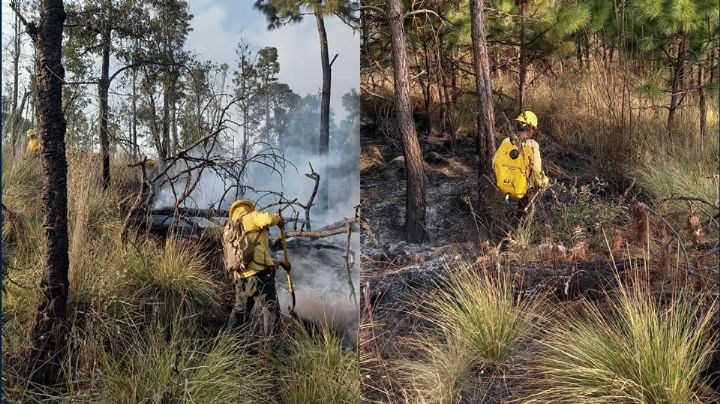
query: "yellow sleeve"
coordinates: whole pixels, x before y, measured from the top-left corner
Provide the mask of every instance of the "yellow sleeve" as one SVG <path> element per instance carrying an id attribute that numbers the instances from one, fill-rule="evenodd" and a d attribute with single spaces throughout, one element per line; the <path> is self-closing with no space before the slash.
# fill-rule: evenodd
<path id="1" fill-rule="evenodd" d="M 547 186 L 548 180 L 542 170 L 542 163 L 539 145 L 536 141 L 531 141 L 530 143 L 532 150 L 532 173 L 533 179 L 536 184 L 541 187 Z"/>
<path id="2" fill-rule="evenodd" d="M 280 220 L 280 216 L 276 213 L 254 212 L 252 217 L 253 223 L 257 228 L 268 228 L 277 224 Z"/>

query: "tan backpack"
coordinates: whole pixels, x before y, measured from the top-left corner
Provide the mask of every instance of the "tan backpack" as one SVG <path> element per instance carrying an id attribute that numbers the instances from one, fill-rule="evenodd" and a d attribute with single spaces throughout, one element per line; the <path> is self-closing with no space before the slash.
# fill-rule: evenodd
<path id="1" fill-rule="evenodd" d="M 238 220 L 228 219 L 224 225 L 222 242 L 223 246 L 223 255 L 226 271 L 231 275 L 236 272 L 239 273 L 245 271 L 249 263 L 253 261 L 255 247 L 259 244 L 258 240 L 262 232 L 261 231 L 253 232 L 245 231 L 241 218 Z M 251 241 L 250 233 L 258 233 Z"/>

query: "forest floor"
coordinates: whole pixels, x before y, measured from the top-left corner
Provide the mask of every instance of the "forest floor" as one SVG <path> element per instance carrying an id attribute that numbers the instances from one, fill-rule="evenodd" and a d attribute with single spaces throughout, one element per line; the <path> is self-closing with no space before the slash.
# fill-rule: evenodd
<path id="1" fill-rule="evenodd" d="M 362 396 L 368 402 L 428 402 L 421 392 L 424 388 L 400 376 L 408 362 L 423 360 L 414 339 L 437 331 L 424 313 L 426 298 L 438 292 L 438 282 L 456 268 L 469 265 L 480 271 L 501 271 L 513 274 L 515 291 L 521 293 L 542 283 L 552 295 L 553 309 L 568 312 L 582 300 L 607 298 L 604 288 L 612 289 L 615 273 L 626 270 L 644 272 L 655 290 L 664 289 L 663 285 L 685 282 L 701 295 L 711 293 L 717 274 L 717 223 L 710 219 L 707 225 L 712 235 L 693 245 L 685 227 L 686 214 L 670 209 L 650 216 L 651 247 L 634 240 L 637 224 L 633 218 L 633 205 L 639 201 L 655 207 L 653 198 L 634 185 L 623 185 L 624 191 L 613 191 L 593 169 L 591 158 L 555 144 L 543 148 L 544 171 L 558 183 L 537 198 L 535 220 L 527 226 L 515 226 L 504 219 L 512 215 L 514 204 L 495 194 L 490 206 L 481 207 L 478 202 L 477 158 L 474 139 L 459 139 L 452 154 L 449 139 L 425 138 L 420 141 L 426 160 L 427 186 L 427 227 L 429 238 L 425 243 L 408 243 L 402 240 L 405 182 L 401 149 L 384 137 L 371 137 L 365 132 L 361 139 L 361 204 L 365 224 L 362 236 L 361 282 L 363 298 L 361 319 L 362 359 Z M 527 394 L 529 382 L 536 378 L 529 365 L 542 347 L 537 339 L 525 338 L 517 344 L 508 360 L 499 368 L 483 366 L 472 369 L 472 376 L 462 383 L 456 402 L 502 403 L 520 399 Z M 694 274 L 685 277 L 685 264 L 676 240 L 670 242 L 669 227 L 677 231 L 688 252 Z M 500 224 L 491 237 L 487 223 Z M 575 275 L 592 271 L 590 278 Z"/>

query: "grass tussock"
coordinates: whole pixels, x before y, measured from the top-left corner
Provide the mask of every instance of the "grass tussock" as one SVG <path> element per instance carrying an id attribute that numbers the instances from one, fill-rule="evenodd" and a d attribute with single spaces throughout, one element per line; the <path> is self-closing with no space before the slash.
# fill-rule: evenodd
<path id="1" fill-rule="evenodd" d="M 419 402 L 456 403 L 476 368 L 491 370 L 507 366 L 520 341 L 531 336 L 534 324 L 541 320 L 541 306 L 545 299 L 541 296 L 532 296 L 528 298 L 515 298 L 512 288 L 512 283 L 504 277 L 494 277 L 487 272 L 478 272 L 468 264 L 448 270 L 448 276 L 427 295 L 419 316 L 429 321 L 431 328 L 422 330 L 411 337 L 406 347 L 414 353 L 411 359 L 403 360 L 398 363 L 399 372 L 407 385 L 412 386 L 412 394 Z"/>
<path id="2" fill-rule="evenodd" d="M 220 301 L 219 288 L 204 267 L 206 260 L 196 248 L 190 245 L 181 243 L 169 237 L 163 248 L 158 248 L 150 243 L 146 243 L 136 250 L 130 251 L 123 257 L 118 257 L 118 267 L 124 274 L 126 282 L 123 286 L 126 295 L 131 296 L 134 304 L 144 307 L 153 322 L 166 325 L 178 321 L 199 321 L 206 316 L 216 315 L 220 310 Z"/>
<path id="3" fill-rule="evenodd" d="M 543 297 L 515 298 L 512 288 L 512 282 L 503 276 L 493 277 L 489 272 L 477 272 L 469 265 L 464 265 L 460 268 L 450 271 L 446 279 L 428 298 L 426 306 L 430 321 L 446 334 L 456 336 L 458 341 L 470 349 L 477 363 L 494 366 L 499 365 L 508 360 L 514 348 L 520 340 L 528 335 L 532 328 L 532 324 L 540 318 L 540 308 L 543 302 Z"/>
<path id="4" fill-rule="evenodd" d="M 296 334 L 290 337 L 289 350 L 287 357 L 281 357 L 279 365 L 282 376 L 282 402 L 299 404 L 304 403 L 357 403 L 360 398 L 360 371 L 355 353 L 344 350 L 339 339 L 326 325 L 313 334 L 301 329 L 295 330 Z"/>
<path id="5" fill-rule="evenodd" d="M 226 334 L 222 334 L 213 340 L 205 342 L 182 340 L 167 343 L 162 337 L 154 337 L 144 344 L 136 341 L 127 355 L 118 359 L 108 356 L 103 358 L 102 371 L 104 376 L 98 392 L 98 402 L 114 403 L 163 402 L 212 403 L 250 403 L 269 402 L 273 387 L 276 383 L 275 376 L 266 370 L 262 357 L 247 352 L 251 343 Z"/>
<path id="6" fill-rule="evenodd" d="M 666 403 L 673 404 L 703 402 L 704 397 L 700 397 L 700 374 L 710 361 L 717 337 L 712 330 L 716 307 L 714 303 L 709 310 L 701 311 L 698 305 L 680 296 L 666 304 L 659 304 L 648 290 L 640 287 L 627 288 L 620 284 L 618 297 L 610 299 L 610 316 L 595 303 L 583 303 L 581 312 L 583 316 L 575 315 L 566 318 L 541 340 L 546 349 L 542 354 L 535 369 L 535 392 L 523 402 L 558 403 L 593 402 L 598 403 Z"/>

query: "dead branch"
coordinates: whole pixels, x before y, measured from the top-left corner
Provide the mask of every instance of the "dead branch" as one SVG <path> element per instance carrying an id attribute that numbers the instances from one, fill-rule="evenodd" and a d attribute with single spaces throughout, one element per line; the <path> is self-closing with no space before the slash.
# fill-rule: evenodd
<path id="1" fill-rule="evenodd" d="M 331 226 L 325 227 L 317 231 L 291 231 L 287 232 L 287 237 L 302 237 L 315 239 L 328 237 L 345 233 L 347 230 L 346 224 L 350 224 L 352 230 L 356 230 L 357 223 L 352 219 L 348 219 L 344 221 L 343 220 L 342 225 L 333 227 Z"/>
<path id="2" fill-rule="evenodd" d="M 706 199 L 698 196 L 692 195 L 677 194 L 673 194 L 672 196 L 661 199 L 661 202 L 672 200 L 690 201 L 694 201 L 703 203 L 709 206 L 715 210 L 720 211 L 720 206 L 712 203 Z"/>

